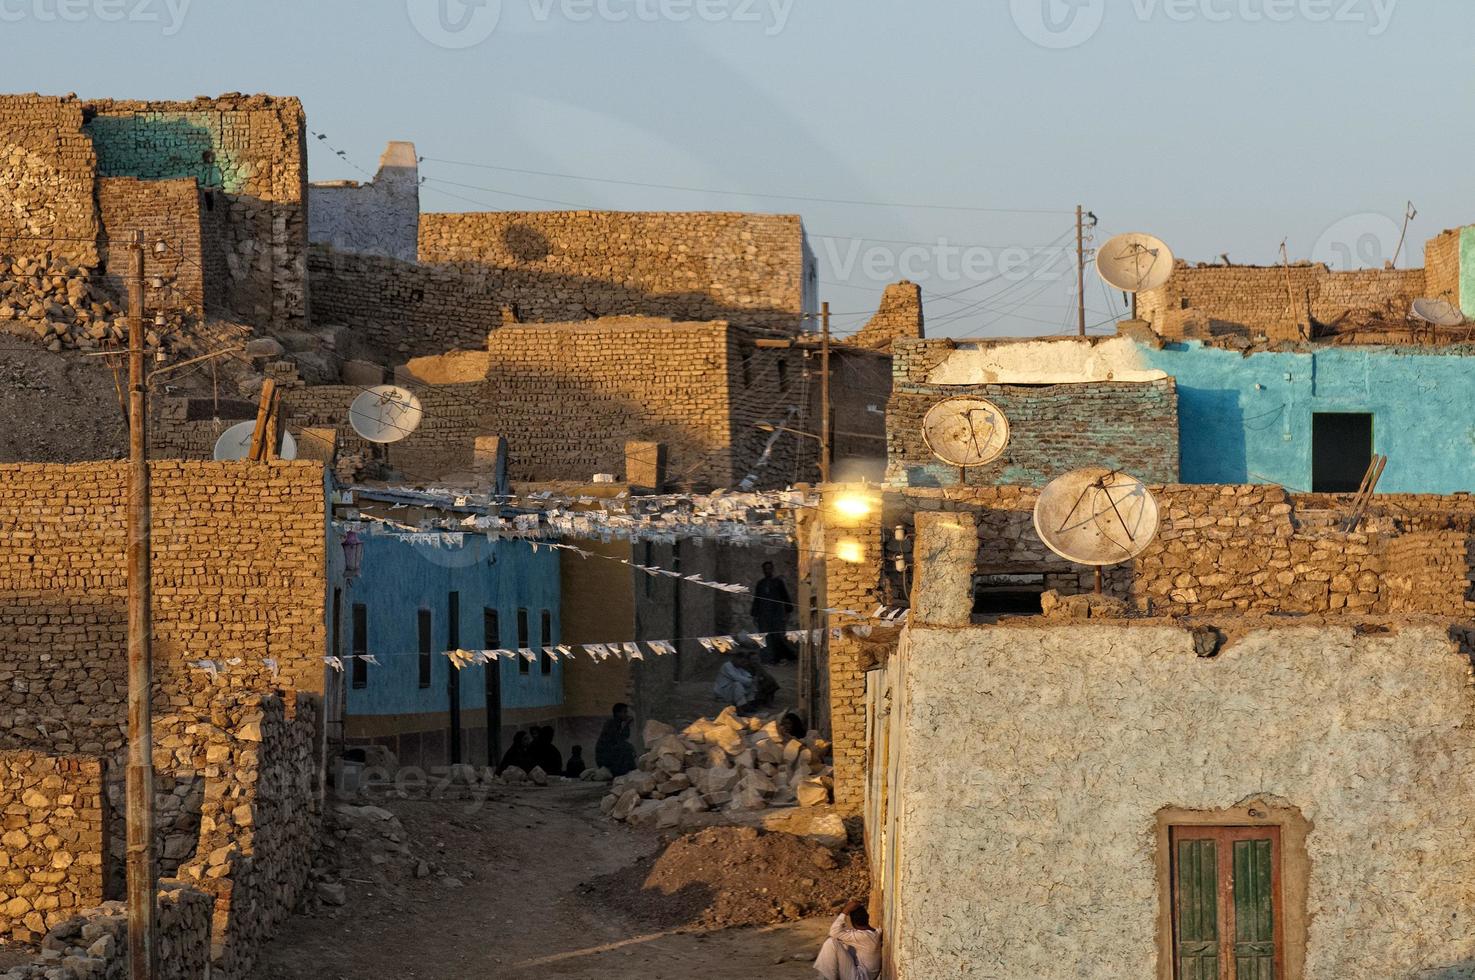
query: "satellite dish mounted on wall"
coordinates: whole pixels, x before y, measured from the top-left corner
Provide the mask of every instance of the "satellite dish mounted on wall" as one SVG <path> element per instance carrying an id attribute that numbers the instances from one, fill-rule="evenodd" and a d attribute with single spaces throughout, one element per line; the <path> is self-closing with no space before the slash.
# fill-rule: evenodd
<path id="1" fill-rule="evenodd" d="M 349 421 L 355 432 L 367 441 L 375 443 L 392 443 L 403 439 L 415 431 L 424 416 L 418 397 L 406 389 L 389 385 L 381 385 L 365 391 L 354 400 L 349 411 Z"/>
<path id="2" fill-rule="evenodd" d="M 1129 233 L 1112 237 L 1097 251 L 1096 262 L 1098 273 L 1109 284 L 1127 293 L 1137 293 L 1156 289 L 1166 284 L 1173 273 L 1175 260 L 1172 252 L 1162 240 L 1144 233 Z"/>
<path id="3" fill-rule="evenodd" d="M 249 456 L 255 427 L 255 421 L 244 421 L 230 427 L 216 441 L 213 452 L 213 459 L 217 461 L 229 461 L 244 460 Z M 289 461 L 297 458 L 298 448 L 295 440 L 289 432 L 284 432 L 278 458 Z"/>
<path id="4" fill-rule="evenodd" d="M 922 434 L 928 449 L 939 459 L 949 464 L 965 468 L 983 466 L 999 458 L 1007 447 L 1010 437 L 1010 425 L 1004 413 L 990 401 L 975 397 L 956 397 L 937 403 L 928 412 L 922 424 Z"/>
<path id="5" fill-rule="evenodd" d="M 1446 300 L 1424 298 L 1413 301 L 1410 314 L 1417 319 L 1437 326 L 1450 327 L 1460 326 L 1466 324 L 1466 317 L 1460 309 Z"/>
<path id="6" fill-rule="evenodd" d="M 1156 537 L 1159 526 L 1159 512 L 1155 499 L 1142 481 L 1116 470 L 1097 467 L 1076 470 L 1057 478 L 1043 490 L 1034 510 L 1034 524 L 1039 537 L 1052 552 L 1073 563 L 1095 567 L 1097 571 L 1097 592 L 1101 591 L 1101 567 L 1123 563 L 1142 553 Z"/>

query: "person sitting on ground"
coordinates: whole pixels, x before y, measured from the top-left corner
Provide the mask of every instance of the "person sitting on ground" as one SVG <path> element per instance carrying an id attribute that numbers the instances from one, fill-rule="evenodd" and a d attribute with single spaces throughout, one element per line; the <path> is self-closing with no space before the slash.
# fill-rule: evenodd
<path id="1" fill-rule="evenodd" d="M 738 706 L 748 703 L 756 696 L 757 682 L 744 657 L 735 654 L 724 662 L 714 683 L 713 694 L 717 700 L 727 705 Z"/>
<path id="2" fill-rule="evenodd" d="M 567 764 L 564 769 L 563 774 L 566 778 L 579 779 L 589 768 L 582 756 L 582 745 L 573 745 Z"/>
<path id="3" fill-rule="evenodd" d="M 881 932 L 871 928 L 867 908 L 859 900 L 853 900 L 845 906 L 832 925 L 827 939 L 814 965 L 814 969 L 827 980 L 877 980 L 881 974 Z"/>
<path id="4" fill-rule="evenodd" d="M 542 769 L 546 775 L 555 776 L 563 772 L 563 761 L 561 752 L 557 748 L 554 741 L 556 732 L 552 726 L 535 727 L 531 751 L 531 759 L 534 765 Z"/>
<path id="5" fill-rule="evenodd" d="M 738 704 L 739 713 L 754 714 L 764 709 L 773 707 L 775 696 L 780 689 L 780 685 L 764 667 L 757 654 L 745 650 L 740 652 L 737 659 L 739 667 L 752 676 L 754 689 L 748 701 Z"/>
<path id="6" fill-rule="evenodd" d="M 616 778 L 636 769 L 636 752 L 630 740 L 634 717 L 628 704 L 618 703 L 612 708 L 612 717 L 606 721 L 596 744 L 595 757 L 596 767 L 608 769 Z"/>
<path id="7" fill-rule="evenodd" d="M 527 733 L 519 731 L 514 734 L 512 745 L 503 756 L 497 768 L 497 775 L 500 775 L 509 768 L 514 767 L 527 772 L 532 767 Z"/>
<path id="8" fill-rule="evenodd" d="M 808 733 L 807 726 L 801 716 L 791 711 L 782 716 L 778 724 L 779 735 L 785 740 L 802 740 Z"/>

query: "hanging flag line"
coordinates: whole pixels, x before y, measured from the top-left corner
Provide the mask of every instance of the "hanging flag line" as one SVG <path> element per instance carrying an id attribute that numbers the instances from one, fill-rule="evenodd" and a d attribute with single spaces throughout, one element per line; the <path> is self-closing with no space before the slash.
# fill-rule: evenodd
<path id="1" fill-rule="evenodd" d="M 776 519 L 779 512 L 819 507 L 819 494 L 801 490 L 768 491 L 738 490 L 720 490 L 705 494 L 631 494 L 627 488 L 612 496 L 585 494 L 562 494 L 551 490 L 516 494 L 477 493 L 438 487 L 415 489 L 402 487 L 380 488 L 357 486 L 336 493 L 335 504 L 353 505 L 358 498 L 404 506 L 420 506 L 462 510 L 501 507 L 534 510 L 575 508 L 624 514 L 654 514 L 666 511 L 678 511 L 705 518 L 749 520 L 756 514 Z"/>

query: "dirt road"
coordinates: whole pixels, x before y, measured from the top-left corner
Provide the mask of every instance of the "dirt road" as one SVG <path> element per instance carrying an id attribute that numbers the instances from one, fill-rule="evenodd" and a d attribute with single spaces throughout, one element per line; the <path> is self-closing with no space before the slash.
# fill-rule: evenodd
<path id="1" fill-rule="evenodd" d="M 538 790 L 512 790 L 475 808 L 465 802 L 398 802 L 383 804 L 401 819 L 416 851 L 450 876 L 413 877 L 388 890 L 346 875 L 347 903 L 330 918 L 295 918 L 263 954 L 256 980 L 358 980 L 370 978 L 527 978 L 600 978 L 604 980 L 749 980 L 756 975 L 779 980 L 815 977 L 810 964 L 829 922 L 813 920 L 762 930 L 737 930 L 706 934 L 651 934 L 628 921 L 619 908 L 596 906 L 579 885 L 626 866 L 655 849 L 659 839 L 605 820 L 596 809 L 601 787 L 577 784 Z"/>

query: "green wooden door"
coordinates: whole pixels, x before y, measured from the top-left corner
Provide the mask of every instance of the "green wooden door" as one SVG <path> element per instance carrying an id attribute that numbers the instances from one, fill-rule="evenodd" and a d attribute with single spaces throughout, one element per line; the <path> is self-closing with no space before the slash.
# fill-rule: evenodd
<path id="1" fill-rule="evenodd" d="M 1282 974 L 1281 935 L 1279 916 L 1279 827 L 1187 827 L 1172 829 L 1173 937 L 1177 980 L 1279 980 Z"/>

